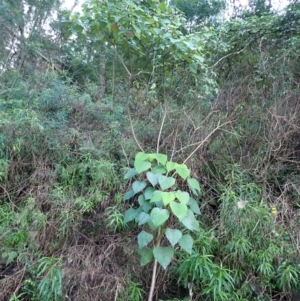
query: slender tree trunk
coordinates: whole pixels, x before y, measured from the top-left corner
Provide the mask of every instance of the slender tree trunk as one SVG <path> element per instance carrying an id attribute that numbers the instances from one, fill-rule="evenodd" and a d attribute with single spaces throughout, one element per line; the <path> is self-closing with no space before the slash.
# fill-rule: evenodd
<path id="1" fill-rule="evenodd" d="M 106 66 L 106 60 L 105 45 L 102 45 L 100 49 L 101 53 L 100 55 L 99 72 L 99 92 L 98 101 L 97 101 L 100 105 L 100 103 L 105 96 L 106 88 L 105 72 Z"/>

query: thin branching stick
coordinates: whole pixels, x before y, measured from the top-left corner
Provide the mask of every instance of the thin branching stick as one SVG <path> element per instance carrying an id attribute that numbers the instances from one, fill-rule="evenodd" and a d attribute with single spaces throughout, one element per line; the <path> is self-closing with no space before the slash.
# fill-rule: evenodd
<path id="1" fill-rule="evenodd" d="M 129 106 L 129 97 L 131 85 L 132 79 L 133 77 L 131 72 L 129 71 L 121 57 L 119 55 L 115 47 L 115 53 L 123 66 L 125 69 L 129 77 L 128 83 L 126 100 L 127 112 L 130 124 L 131 131 L 135 141 L 137 145 L 142 152 L 144 152 L 144 151 L 139 142 L 135 134 L 135 133 L 132 120 L 131 117 Z"/>
<path id="2" fill-rule="evenodd" d="M 152 276 L 151 285 L 149 294 L 148 301 L 152 301 L 153 299 L 154 291 L 156 283 L 157 265 L 158 263 L 156 259 L 154 259 L 153 269 Z M 159 227 L 158 232 L 157 246 L 160 246 L 161 238 L 160 234 L 161 234 L 160 230 L 161 230 Z"/>
<path id="3" fill-rule="evenodd" d="M 158 137 L 157 142 L 157 148 L 156 152 L 159 153 L 159 148 L 161 135 L 165 120 L 167 113 L 166 107 L 165 106 L 164 115 L 161 123 L 161 127 L 160 128 Z"/>
<path id="4" fill-rule="evenodd" d="M 229 123 L 231 123 L 231 121 L 228 121 L 220 125 L 220 121 L 219 121 L 217 126 L 213 131 L 208 134 L 204 140 L 202 140 L 196 144 L 197 146 L 183 162 L 184 163 L 186 163 L 195 153 L 213 134 L 224 126 Z"/>
<path id="5" fill-rule="evenodd" d="M 121 57 L 119 55 L 115 47 L 115 52 L 119 60 L 123 66 L 129 76 L 130 80 L 132 77 L 132 75 L 130 71 L 129 71 Z"/>
<path id="6" fill-rule="evenodd" d="M 137 145 L 142 152 L 144 152 L 144 151 L 137 138 L 135 132 L 132 121 L 130 113 L 129 105 L 128 103 L 128 99 L 127 101 L 127 112 L 130 124 L 131 131 L 135 141 Z"/>
<path id="7" fill-rule="evenodd" d="M 158 263 L 156 259 L 155 258 L 153 267 L 152 278 L 151 285 L 149 294 L 148 301 L 152 301 L 153 300 L 154 290 L 156 282 L 156 277 L 157 267 L 157 263 Z"/>

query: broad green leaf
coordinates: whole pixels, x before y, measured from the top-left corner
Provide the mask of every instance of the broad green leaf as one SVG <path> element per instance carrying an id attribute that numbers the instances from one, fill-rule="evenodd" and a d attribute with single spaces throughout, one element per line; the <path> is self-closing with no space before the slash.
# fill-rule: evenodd
<path id="1" fill-rule="evenodd" d="M 158 166 L 154 166 L 152 169 L 152 173 L 157 174 L 163 174 L 167 173 L 167 172 L 166 168 L 162 165 L 156 165 Z"/>
<path id="2" fill-rule="evenodd" d="M 124 179 L 130 179 L 136 175 L 137 175 L 137 172 L 135 168 L 130 169 L 126 174 L 125 173 Z"/>
<path id="3" fill-rule="evenodd" d="M 138 200 L 139 205 L 141 206 L 145 204 L 146 203 L 144 194 L 140 194 L 142 195 L 139 195 Z"/>
<path id="4" fill-rule="evenodd" d="M 161 2 L 159 5 L 160 9 L 164 12 L 166 11 L 167 6 L 165 2 Z"/>
<path id="5" fill-rule="evenodd" d="M 161 195 L 161 191 L 157 190 L 155 191 L 154 191 L 150 200 L 150 203 L 154 203 L 155 202 L 160 201 L 162 200 Z"/>
<path id="6" fill-rule="evenodd" d="M 147 172 L 147 178 L 153 187 L 157 185 L 158 183 L 158 178 L 157 174 L 155 174 L 151 172 Z"/>
<path id="7" fill-rule="evenodd" d="M 176 169 L 176 168 L 178 164 L 175 162 L 170 161 L 166 163 L 166 167 L 168 172 L 169 172 Z"/>
<path id="8" fill-rule="evenodd" d="M 135 193 L 136 194 L 143 190 L 147 185 L 147 183 L 142 181 L 136 181 L 132 184 L 132 188 Z"/>
<path id="9" fill-rule="evenodd" d="M 155 155 L 154 157 L 155 153 L 151 153 L 149 154 L 148 155 L 148 159 L 147 160 L 151 162 L 155 160 Z"/>
<path id="10" fill-rule="evenodd" d="M 159 182 L 159 184 L 162 190 L 165 190 L 171 187 L 175 184 L 176 181 L 175 178 L 171 177 L 163 176 L 165 175 L 160 175 L 158 180 Z"/>
<path id="11" fill-rule="evenodd" d="M 173 200 L 174 202 L 175 197 L 175 193 L 173 192 L 161 192 L 161 198 L 164 204 L 164 206 L 165 206 L 172 202 Z"/>
<path id="12" fill-rule="evenodd" d="M 143 194 L 138 197 L 138 202 L 140 206 L 140 207 L 143 211 L 147 213 L 153 206 L 148 202 L 150 201 L 146 201 L 144 195 L 145 194 Z"/>
<path id="13" fill-rule="evenodd" d="M 164 38 L 162 39 L 166 39 L 172 36 L 171 33 L 167 32 L 168 33 L 164 33 L 162 37 Z"/>
<path id="14" fill-rule="evenodd" d="M 144 203 L 141 207 L 142 210 L 146 213 L 148 213 L 153 206 L 152 203 L 151 205 L 148 201 Z"/>
<path id="15" fill-rule="evenodd" d="M 154 230 L 158 229 L 157 228 L 156 224 L 155 226 L 151 218 L 149 219 L 148 219 L 147 223 L 150 229 L 154 231 Z"/>
<path id="16" fill-rule="evenodd" d="M 147 170 L 151 167 L 151 163 L 146 161 L 141 161 L 137 160 L 134 162 L 134 166 L 138 173 L 141 173 Z"/>
<path id="17" fill-rule="evenodd" d="M 125 224 L 129 222 L 134 220 L 137 216 L 139 213 L 139 211 L 133 208 L 129 208 L 125 213 L 124 218 L 124 222 Z"/>
<path id="18" fill-rule="evenodd" d="M 138 252 L 141 258 L 140 257 L 140 262 L 141 266 L 143 266 L 149 263 L 153 258 L 153 250 L 148 248 L 142 248 L 144 249 L 139 249 Z"/>
<path id="19" fill-rule="evenodd" d="M 194 241 L 192 237 L 188 234 L 186 234 L 182 236 L 179 240 L 179 242 L 178 242 L 182 249 L 184 249 L 187 253 L 191 254 L 192 253 L 192 249 Z"/>
<path id="20" fill-rule="evenodd" d="M 190 198 L 189 193 L 178 190 L 177 192 L 176 190 L 176 197 L 181 203 L 186 204 L 187 204 Z"/>
<path id="21" fill-rule="evenodd" d="M 161 225 L 167 220 L 168 220 L 169 216 L 170 215 L 168 210 L 167 209 L 153 208 L 150 214 L 153 224 L 157 227 Z"/>
<path id="22" fill-rule="evenodd" d="M 164 204 L 163 201 L 158 201 L 156 202 L 155 203 L 156 207 L 161 208 L 165 205 Z"/>
<path id="23" fill-rule="evenodd" d="M 201 55 L 194 54 L 193 57 L 196 58 L 197 61 L 201 63 L 205 62 L 204 61 L 204 57 L 200 56 Z"/>
<path id="24" fill-rule="evenodd" d="M 149 186 L 149 187 L 146 188 L 144 194 L 145 200 L 147 200 L 151 199 L 155 190 L 154 188 Z"/>
<path id="25" fill-rule="evenodd" d="M 190 171 L 186 165 L 184 164 L 178 164 L 176 168 L 176 171 L 185 181 L 190 174 Z"/>
<path id="26" fill-rule="evenodd" d="M 167 267 L 170 263 L 174 255 L 174 251 L 172 247 L 155 247 L 153 250 L 153 254 L 155 258 L 161 266 L 165 269 L 167 268 Z"/>
<path id="27" fill-rule="evenodd" d="M 149 157 L 149 155 L 143 152 L 138 152 L 135 157 L 135 161 L 146 161 Z"/>
<path id="28" fill-rule="evenodd" d="M 133 190 L 130 190 L 126 192 L 123 197 L 123 201 L 125 201 L 131 199 L 135 194 Z"/>
<path id="29" fill-rule="evenodd" d="M 133 23 L 132 22 L 132 26 L 134 30 L 135 34 L 138 39 L 140 39 L 140 37 L 141 29 L 138 27 Z"/>
<path id="30" fill-rule="evenodd" d="M 174 247 L 182 236 L 182 232 L 180 230 L 176 229 L 167 228 L 165 232 L 165 234 L 167 238 L 173 247 Z"/>
<path id="31" fill-rule="evenodd" d="M 194 195 L 198 196 L 198 194 L 196 190 L 188 184 L 190 190 Z"/>
<path id="32" fill-rule="evenodd" d="M 159 153 L 157 154 L 153 154 L 153 156 L 158 162 L 159 163 L 163 165 L 165 165 L 167 161 L 167 155 L 163 154 L 159 154 Z"/>
<path id="33" fill-rule="evenodd" d="M 141 249 L 148 245 L 153 239 L 153 235 L 149 233 L 145 232 L 147 231 L 142 230 L 138 235 L 137 240 L 138 238 L 138 245 L 140 249 Z"/>
<path id="34" fill-rule="evenodd" d="M 192 198 L 190 198 L 188 204 L 188 205 L 193 212 L 197 214 L 201 214 L 199 206 L 196 200 Z"/>
<path id="35" fill-rule="evenodd" d="M 197 190 L 200 194 L 201 191 L 199 183 L 195 178 L 189 178 L 187 179 L 189 188 L 191 189 L 193 193 L 197 195 Z"/>
<path id="36" fill-rule="evenodd" d="M 181 221 L 182 224 L 188 229 L 192 231 L 199 231 L 199 223 L 196 219 L 192 210 L 189 209 L 187 212 L 187 216 L 184 217 Z"/>
<path id="37" fill-rule="evenodd" d="M 153 28 L 153 29 L 155 33 L 155 34 L 159 36 L 161 33 L 161 29 L 157 28 Z"/>
<path id="38" fill-rule="evenodd" d="M 194 62 L 193 62 L 189 64 L 189 69 L 192 73 L 197 74 L 197 69 L 198 65 Z"/>
<path id="39" fill-rule="evenodd" d="M 136 220 L 138 224 L 138 226 L 140 226 L 146 223 L 147 223 L 150 218 L 150 215 L 144 212 L 142 212 L 137 216 Z"/>
<path id="40" fill-rule="evenodd" d="M 179 220 L 180 221 L 186 216 L 187 212 L 188 209 L 186 204 L 182 203 L 172 202 L 170 204 L 171 209 L 173 213 Z"/>

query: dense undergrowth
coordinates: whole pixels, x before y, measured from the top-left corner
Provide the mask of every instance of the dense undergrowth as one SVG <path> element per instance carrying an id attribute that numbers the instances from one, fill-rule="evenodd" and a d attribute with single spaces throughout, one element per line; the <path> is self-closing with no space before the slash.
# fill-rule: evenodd
<path id="1" fill-rule="evenodd" d="M 135 24 L 130 34 L 140 35 L 138 40 L 123 39 L 121 26 L 127 26 L 126 20 L 119 23 L 120 28 L 105 28 L 103 44 L 92 35 L 96 20 L 87 7 L 82 16 L 70 17 L 62 31 L 64 37 L 69 29 L 78 39 L 66 39 L 62 50 L 66 65 L 64 70 L 55 71 L 42 64 L 39 70 L 32 70 L 34 63 L 28 60 L 28 67 L 1 69 L 0 122 L 0 300 L 19 301 L 103 300 L 130 301 L 146 300 L 151 285 L 152 265 L 140 266 L 137 237 L 141 229 L 132 222 L 124 223 L 126 209 L 138 207 L 138 199 L 123 202 L 124 195 L 130 188 L 134 180 L 125 180 L 124 176 L 133 166 L 136 153 L 140 151 L 165 153 L 174 162 L 187 164 L 192 176 L 200 182 L 201 194 L 195 198 L 202 214 L 197 218 L 201 228 L 197 231 L 184 230 L 176 220 L 170 218 L 166 226 L 180 229 L 193 236 L 194 242 L 191 254 L 175 246 L 175 255 L 168 269 L 158 268 L 153 300 L 223 300 L 299 300 L 300 296 L 300 209 L 299 205 L 300 155 L 299 57 L 298 10 L 296 3 L 283 15 L 252 16 L 221 23 L 210 29 L 196 27 L 192 36 L 186 35 L 179 17 L 156 1 L 149 2 L 146 6 L 130 5 Z M 151 15 L 150 2 L 161 18 L 158 26 L 168 30 L 177 43 L 171 42 L 153 27 L 152 41 L 142 25 Z M 98 99 L 101 71 L 96 68 L 103 59 L 105 55 L 106 92 L 102 99 Z M 108 5 L 110 14 L 97 8 L 98 3 L 92 1 L 96 16 L 107 13 L 107 22 L 111 22 L 118 7 Z M 86 42 L 95 50 L 104 45 L 108 48 L 98 57 L 83 51 Z M 203 44 L 200 54 L 193 48 L 198 42 Z M 173 54 L 169 56 L 164 52 L 169 46 Z M 168 246 L 168 240 L 162 239 L 161 246 Z M 77 24 L 85 24 L 84 34 Z M 180 182 L 180 189 L 190 190 Z"/>

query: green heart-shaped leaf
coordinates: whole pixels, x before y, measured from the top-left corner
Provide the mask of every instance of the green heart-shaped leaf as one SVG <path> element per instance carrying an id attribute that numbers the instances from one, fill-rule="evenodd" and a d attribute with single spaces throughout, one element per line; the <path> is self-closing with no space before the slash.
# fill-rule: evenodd
<path id="1" fill-rule="evenodd" d="M 183 203 L 171 202 L 170 205 L 172 211 L 175 216 L 181 221 L 187 214 L 187 209 L 188 211 L 187 205 L 186 205 Z"/>
<path id="2" fill-rule="evenodd" d="M 150 204 L 151 203 L 157 202 L 162 200 L 161 195 L 161 191 L 155 190 L 157 191 L 154 191 L 150 200 Z"/>
<path id="3" fill-rule="evenodd" d="M 145 231 L 141 231 L 138 235 L 138 244 L 140 249 L 141 249 L 149 244 L 153 239 L 153 235 L 149 233 L 148 233 Z"/>
<path id="4" fill-rule="evenodd" d="M 142 248 L 144 249 L 139 249 L 138 252 L 141 258 L 140 257 L 140 262 L 141 266 L 143 266 L 149 263 L 153 258 L 153 250 L 148 248 Z"/>
<path id="5" fill-rule="evenodd" d="M 176 169 L 176 168 L 178 164 L 176 162 L 172 162 L 170 161 L 166 163 L 166 167 L 168 172 L 169 172 Z"/>
<path id="6" fill-rule="evenodd" d="M 160 175 L 158 179 L 159 184 L 162 190 L 165 190 L 171 187 L 175 184 L 176 181 L 175 178 L 171 177 L 163 176 L 165 175 Z"/>
<path id="7" fill-rule="evenodd" d="M 165 234 L 167 238 L 173 247 L 174 247 L 182 236 L 182 232 L 181 231 L 177 229 L 173 229 L 167 228 L 165 232 Z"/>
<path id="8" fill-rule="evenodd" d="M 147 154 L 143 152 L 138 152 L 135 157 L 135 161 L 145 161 L 149 158 L 149 154 Z"/>
<path id="9" fill-rule="evenodd" d="M 164 209 L 157 208 L 153 208 L 150 214 L 153 224 L 157 227 L 163 224 L 169 217 L 169 215 L 170 215 L 168 210 Z"/>
<path id="10" fill-rule="evenodd" d="M 189 197 L 189 193 L 178 190 L 177 192 L 176 190 L 176 198 L 182 203 L 187 204 L 189 200 L 190 196 Z"/>
<path id="11" fill-rule="evenodd" d="M 151 199 L 155 190 L 153 187 L 147 187 L 145 190 L 144 194 L 145 200 L 147 200 Z"/>
<path id="12" fill-rule="evenodd" d="M 138 210 L 133 208 L 129 208 L 125 213 L 124 218 L 124 222 L 125 224 L 133 220 L 138 216 L 139 212 Z"/>
<path id="13" fill-rule="evenodd" d="M 147 222 L 147 224 L 152 231 L 153 229 L 153 231 L 157 229 L 157 226 L 155 226 L 151 218 L 149 218 Z"/>
<path id="14" fill-rule="evenodd" d="M 167 172 L 166 168 L 162 165 L 156 165 L 158 166 L 154 166 L 152 169 L 152 173 L 157 174 L 163 174 L 167 173 Z"/>
<path id="15" fill-rule="evenodd" d="M 138 226 L 140 226 L 146 223 L 147 223 L 150 218 L 150 215 L 144 212 L 141 212 L 136 219 L 138 223 Z"/>
<path id="16" fill-rule="evenodd" d="M 161 266 L 165 269 L 167 268 L 167 267 L 170 263 L 174 255 L 174 251 L 172 247 L 155 247 L 153 250 L 153 254 L 155 258 Z"/>
<path id="17" fill-rule="evenodd" d="M 171 192 L 161 192 L 161 198 L 164 204 L 164 206 L 166 206 L 173 201 L 174 201 L 175 197 L 175 193 Z"/>
<path id="18" fill-rule="evenodd" d="M 136 174 L 137 176 L 137 170 L 134 168 L 131 169 L 125 174 L 124 179 L 129 179 L 135 176 Z"/>
<path id="19" fill-rule="evenodd" d="M 146 213 L 150 212 L 148 211 L 153 207 L 152 204 L 151 204 L 148 202 L 147 202 L 141 207 L 144 212 Z"/>
<path id="20" fill-rule="evenodd" d="M 147 172 L 147 178 L 153 187 L 157 185 L 158 183 L 158 176 L 155 174 L 151 172 Z"/>
<path id="21" fill-rule="evenodd" d="M 126 192 L 123 197 L 123 201 L 125 201 L 131 199 L 135 194 L 133 190 L 130 190 Z"/>
<path id="22" fill-rule="evenodd" d="M 163 154 L 159 154 L 159 153 L 157 154 L 153 154 L 153 156 L 160 164 L 165 165 L 167 161 L 167 155 Z"/>
<path id="23" fill-rule="evenodd" d="M 147 170 L 151 167 L 151 163 L 147 161 L 137 161 L 137 160 L 134 162 L 134 166 L 138 173 L 141 173 Z"/>
<path id="24" fill-rule="evenodd" d="M 147 183 L 146 182 L 136 181 L 132 184 L 132 188 L 135 194 L 136 194 L 143 190 L 147 185 Z"/>
<path id="25" fill-rule="evenodd" d="M 184 235 L 180 238 L 179 243 L 179 244 L 183 250 L 184 249 L 187 253 L 191 254 L 192 253 L 192 249 L 194 241 L 192 237 L 188 234 L 185 235 Z"/>
<path id="26" fill-rule="evenodd" d="M 196 200 L 192 198 L 190 198 L 188 204 L 188 205 L 193 212 L 197 214 L 201 214 L 199 206 Z"/>
<path id="27" fill-rule="evenodd" d="M 192 210 L 189 209 L 186 216 L 181 220 L 181 223 L 188 229 L 192 231 L 199 231 L 199 223 L 196 219 Z"/>
<path id="28" fill-rule="evenodd" d="M 146 203 L 144 194 L 140 194 L 142 195 L 139 195 L 138 200 L 139 205 L 141 206 Z"/>
<path id="29" fill-rule="evenodd" d="M 190 171 L 186 165 L 184 164 L 178 164 L 176 167 L 176 171 L 185 181 L 190 174 Z"/>
<path id="30" fill-rule="evenodd" d="M 189 188 L 190 188 L 195 195 L 199 195 L 197 193 L 197 190 L 200 194 L 201 191 L 199 183 L 195 178 L 188 178 L 187 180 Z"/>

